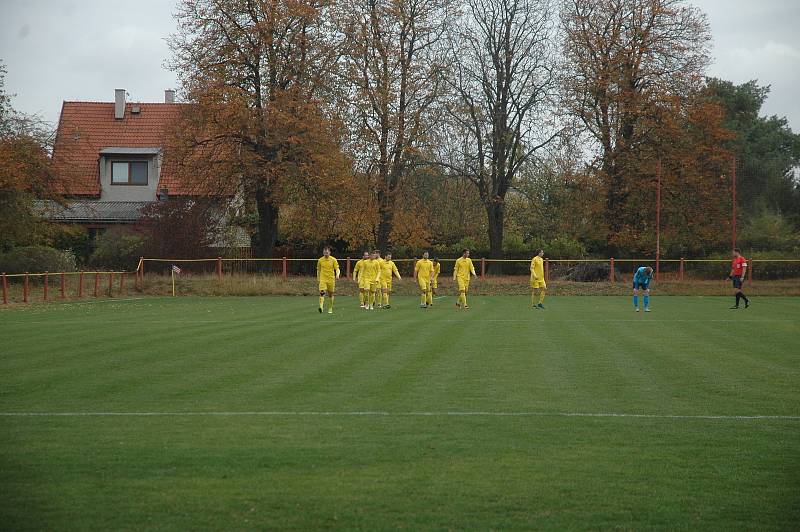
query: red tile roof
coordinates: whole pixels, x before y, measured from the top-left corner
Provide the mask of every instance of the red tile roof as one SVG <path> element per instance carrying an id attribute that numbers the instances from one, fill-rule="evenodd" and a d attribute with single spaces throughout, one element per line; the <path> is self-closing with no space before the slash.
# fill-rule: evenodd
<path id="1" fill-rule="evenodd" d="M 62 107 L 53 154 L 53 162 L 60 179 L 60 193 L 72 196 L 100 196 L 100 187 L 98 162 L 101 150 L 108 147 L 153 148 L 165 148 L 168 129 L 186 104 L 150 103 L 127 103 L 124 118 L 120 120 L 114 118 L 114 103 L 96 102 L 65 102 Z M 171 195 L 188 193 L 176 178 L 169 161 L 163 161 L 158 189 L 165 185 Z M 134 115 L 130 110 L 135 106 L 140 108 L 140 113 Z"/>

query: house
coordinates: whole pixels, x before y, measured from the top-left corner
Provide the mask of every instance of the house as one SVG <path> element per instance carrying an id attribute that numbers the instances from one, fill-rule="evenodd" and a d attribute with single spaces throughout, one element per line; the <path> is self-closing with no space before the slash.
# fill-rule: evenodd
<path id="1" fill-rule="evenodd" d="M 174 170 L 164 159 L 164 150 L 169 129 L 186 104 L 175 103 L 175 92 L 166 89 L 164 103 L 128 103 L 125 89 L 116 89 L 114 102 L 64 101 L 62 107 L 52 157 L 54 168 L 59 177 L 58 190 L 67 200 L 66 207 L 51 202 L 43 205 L 47 217 L 51 221 L 84 225 L 92 236 L 113 225 L 135 223 L 140 217 L 142 207 L 171 195 L 186 195 L 190 192 L 176 177 Z"/>

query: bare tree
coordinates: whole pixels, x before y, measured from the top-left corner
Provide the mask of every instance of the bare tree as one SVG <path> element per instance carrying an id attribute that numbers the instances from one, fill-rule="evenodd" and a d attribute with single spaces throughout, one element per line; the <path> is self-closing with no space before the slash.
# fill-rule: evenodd
<path id="1" fill-rule="evenodd" d="M 450 119 L 442 139 L 443 163 L 454 173 L 468 179 L 476 186 L 487 217 L 491 258 L 501 258 L 503 254 L 505 198 L 522 166 L 533 159 L 537 151 L 552 142 L 558 135 L 551 104 L 557 88 L 554 9 L 552 0 L 468 0 L 465 11 L 455 25 L 450 42 L 453 73 L 449 80 L 452 98 L 448 107 Z"/>
<path id="2" fill-rule="evenodd" d="M 341 74 L 343 83 L 342 98 L 353 138 L 352 145 L 359 169 L 369 177 L 377 200 L 378 218 L 376 237 L 379 246 L 385 248 L 390 244 L 394 223 L 396 199 L 404 177 L 416 153 L 425 146 L 437 112 L 436 105 L 442 93 L 445 72 L 440 42 L 445 31 L 450 0 L 344 0 L 338 5 L 337 25 L 342 38 Z"/>
<path id="3" fill-rule="evenodd" d="M 674 100 L 680 102 L 692 97 L 702 86 L 704 72 L 709 59 L 710 30 L 705 16 L 685 0 L 567 0 L 562 13 L 566 80 L 565 106 L 580 122 L 598 147 L 598 166 L 606 186 L 607 249 L 612 253 L 624 222 L 622 211 L 627 201 L 646 152 L 658 151 L 657 132 L 665 117 L 675 113 Z"/>

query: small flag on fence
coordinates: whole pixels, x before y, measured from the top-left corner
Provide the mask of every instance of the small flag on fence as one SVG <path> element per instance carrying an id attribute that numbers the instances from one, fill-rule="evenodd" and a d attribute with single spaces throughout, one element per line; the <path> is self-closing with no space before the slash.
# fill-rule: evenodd
<path id="1" fill-rule="evenodd" d="M 181 270 L 178 266 L 173 264 L 171 268 L 172 293 L 172 295 L 174 298 L 176 294 L 175 291 L 175 273 L 180 274 Z"/>

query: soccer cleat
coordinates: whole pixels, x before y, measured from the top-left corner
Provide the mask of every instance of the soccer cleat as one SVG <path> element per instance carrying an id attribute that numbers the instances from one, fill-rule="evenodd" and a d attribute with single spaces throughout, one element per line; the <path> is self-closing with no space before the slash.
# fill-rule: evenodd
<path id="1" fill-rule="evenodd" d="M 390 309 L 391 307 L 391 306 L 387 304 L 388 305 L 384 305 L 383 308 L 386 309 Z"/>
<path id="2" fill-rule="evenodd" d="M 649 307 L 645 307 L 644 310 L 644 312 L 650 312 L 650 311 Z"/>
<path id="3" fill-rule="evenodd" d="M 541 303 L 540 302 L 537 306 L 537 308 L 541 309 L 545 309 L 544 305 Z"/>
<path id="4" fill-rule="evenodd" d="M 425 304 L 420 304 L 420 308 L 427 308 L 427 305 Z"/>
<path id="5" fill-rule="evenodd" d="M 321 307 L 318 308 L 319 313 L 323 313 L 323 308 Z"/>
<path id="6" fill-rule="evenodd" d="M 640 308 L 639 307 L 635 307 L 635 312 L 638 312 L 636 313 L 640 312 Z"/>
<path id="7" fill-rule="evenodd" d="M 745 303 L 745 309 L 749 308 L 749 300 L 746 300 Z"/>
<path id="8" fill-rule="evenodd" d="M 368 307 L 368 310 L 374 310 L 374 308 L 372 305 Z"/>
<path id="9" fill-rule="evenodd" d="M 332 308 L 328 310 L 328 314 L 333 314 L 333 310 Z"/>
<path id="10" fill-rule="evenodd" d="M 463 308 L 465 309 L 463 310 L 468 310 L 471 308 L 467 305 L 466 304 Z"/>
<path id="11" fill-rule="evenodd" d="M 361 304 L 360 307 L 361 309 L 365 309 L 366 308 L 364 304 Z"/>

